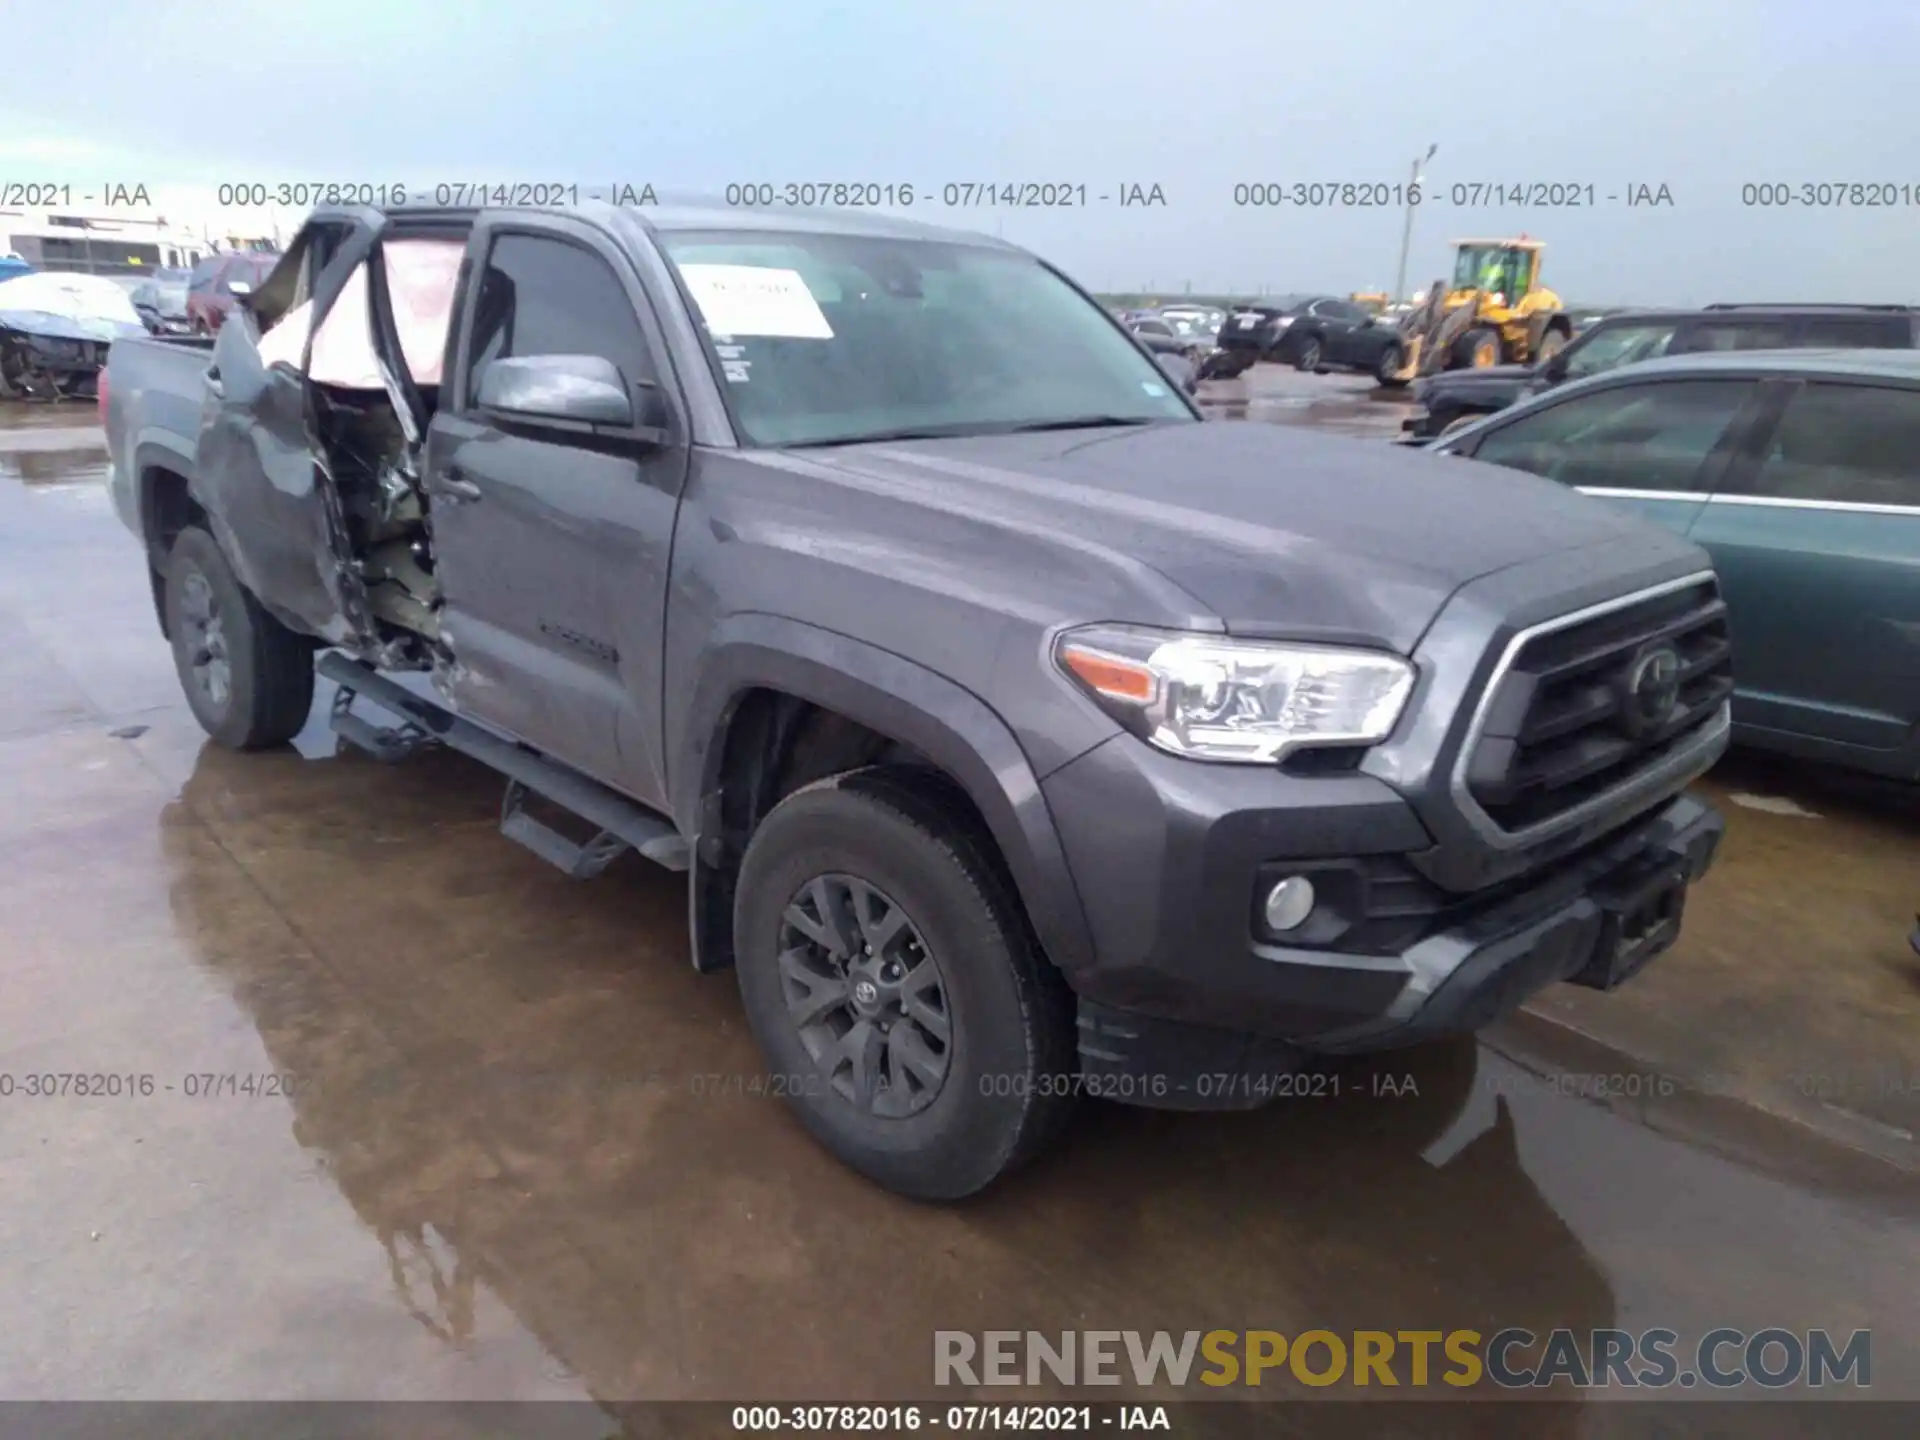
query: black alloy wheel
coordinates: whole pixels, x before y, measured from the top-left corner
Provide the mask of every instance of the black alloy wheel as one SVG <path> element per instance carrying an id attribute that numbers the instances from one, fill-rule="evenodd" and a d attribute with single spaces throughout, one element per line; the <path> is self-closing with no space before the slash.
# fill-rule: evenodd
<path id="1" fill-rule="evenodd" d="M 953 1018 L 941 965 L 904 909 L 877 886 L 852 875 L 830 872 L 807 881 L 792 896 L 784 912 L 779 937 L 778 966 L 789 1017 L 802 1044 L 837 1093 L 866 1114 L 885 1119 L 907 1118 L 927 1108 L 946 1082 L 953 1043 Z"/>

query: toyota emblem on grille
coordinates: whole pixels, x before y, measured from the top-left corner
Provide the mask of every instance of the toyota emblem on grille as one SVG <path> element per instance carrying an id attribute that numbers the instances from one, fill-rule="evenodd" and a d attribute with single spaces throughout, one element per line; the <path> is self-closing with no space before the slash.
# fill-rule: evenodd
<path id="1" fill-rule="evenodd" d="M 1661 644 L 1640 650 L 1627 666 L 1622 678 L 1620 720 L 1629 736 L 1636 739 L 1657 730 L 1670 720 L 1679 704 L 1681 657 L 1670 645 Z"/>

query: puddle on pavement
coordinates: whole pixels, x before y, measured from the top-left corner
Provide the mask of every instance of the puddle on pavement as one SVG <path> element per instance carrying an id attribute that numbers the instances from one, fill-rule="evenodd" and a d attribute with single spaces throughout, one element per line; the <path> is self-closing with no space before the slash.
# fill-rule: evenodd
<path id="1" fill-rule="evenodd" d="M 1301 426 L 1367 439 L 1396 440 L 1410 400 L 1404 391 L 1387 390 L 1343 377 L 1302 375 L 1291 371 L 1259 372 L 1256 378 L 1205 383 L 1195 398 L 1209 419 Z"/>
<path id="2" fill-rule="evenodd" d="M 0 451 L 0 480 L 10 480 L 33 488 L 63 486 L 103 484 L 108 476 L 108 458 L 105 450 L 96 445 L 68 449 Z"/>
<path id="3" fill-rule="evenodd" d="M 12 437 L 23 432 L 84 428 L 97 430 L 98 409 L 96 401 L 90 398 L 54 402 L 38 402 L 0 401 L 0 432 Z"/>

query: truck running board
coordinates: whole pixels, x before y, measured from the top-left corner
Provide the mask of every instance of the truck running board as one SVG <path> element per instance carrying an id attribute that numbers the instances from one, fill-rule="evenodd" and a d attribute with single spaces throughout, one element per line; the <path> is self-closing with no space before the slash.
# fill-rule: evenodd
<path id="1" fill-rule="evenodd" d="M 344 739 L 380 759 L 392 762 L 436 741 L 479 761 L 507 778 L 501 822 L 501 832 L 575 878 L 591 878 L 629 848 L 669 870 L 684 871 L 689 867 L 690 847 L 669 821 L 580 773 L 465 720 L 337 650 L 321 655 L 316 671 L 339 686 L 332 708 L 331 728 Z M 593 825 L 598 833 L 582 845 L 527 813 L 523 804 L 528 793 L 537 794 Z M 402 719 L 398 726 L 382 726 L 352 712 L 355 699 L 362 696 Z"/>

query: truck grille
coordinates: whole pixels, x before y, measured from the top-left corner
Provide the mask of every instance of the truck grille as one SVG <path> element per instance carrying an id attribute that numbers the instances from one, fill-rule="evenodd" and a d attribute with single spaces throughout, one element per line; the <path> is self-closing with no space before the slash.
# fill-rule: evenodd
<path id="1" fill-rule="evenodd" d="M 1509 833 L 1540 825 L 1627 782 L 1688 744 L 1732 695 L 1731 650 L 1725 606 L 1715 580 L 1707 576 L 1700 581 L 1533 634 L 1510 657 L 1487 706 L 1465 775 L 1467 791 L 1490 820 Z"/>

